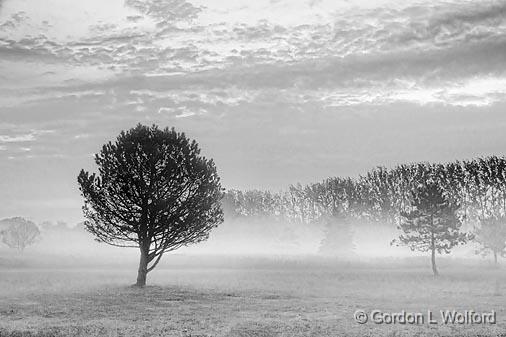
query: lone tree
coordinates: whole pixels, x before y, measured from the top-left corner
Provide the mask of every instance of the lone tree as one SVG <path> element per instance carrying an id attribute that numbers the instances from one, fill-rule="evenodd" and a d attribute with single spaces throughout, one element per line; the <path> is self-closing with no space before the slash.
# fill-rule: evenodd
<path id="1" fill-rule="evenodd" d="M 166 128 L 162 130 L 154 125 L 150 127 L 138 124 L 135 128 L 121 132 L 114 143 L 110 142 L 104 145 L 100 153 L 95 155 L 95 161 L 98 167 L 98 174 L 81 170 L 78 180 L 84 201 L 83 209 L 86 229 L 95 235 L 97 241 L 120 247 L 135 247 L 140 249 L 140 259 L 136 286 L 145 287 L 147 274 L 155 268 L 164 253 L 191 244 L 203 241 L 208 238 L 210 230 L 223 221 L 223 214 L 220 202 L 223 193 L 214 162 L 200 155 L 198 144 L 175 130 Z"/>
<path id="2" fill-rule="evenodd" d="M 495 266 L 497 264 L 499 255 L 503 257 L 506 256 L 506 217 L 502 216 L 503 217 L 493 217 L 480 220 L 480 227 L 475 230 L 475 239 L 481 246 L 477 253 L 477 254 L 488 255 L 489 253 L 493 254 Z"/>
<path id="3" fill-rule="evenodd" d="M 23 218 L 19 217 L 13 217 L 15 218 L 4 219 L 0 221 L 0 233 L 1 241 L 5 244 L 11 248 L 16 249 L 22 252 L 28 246 L 34 243 L 40 235 L 40 232 L 37 226 L 32 222 Z"/>
<path id="4" fill-rule="evenodd" d="M 451 203 L 444 193 L 443 190 L 436 182 L 429 180 L 413 189 L 410 194 L 411 200 L 411 210 L 407 212 L 401 212 L 401 221 L 399 227 L 403 232 L 398 239 L 391 242 L 400 245 L 404 245 L 409 247 L 413 251 L 431 252 L 431 263 L 434 276 L 439 276 L 436 264 L 436 253 L 450 253 L 451 249 L 457 245 L 466 243 L 470 238 L 468 234 L 459 232 L 462 225 L 462 223 L 457 214 L 459 206 Z"/>

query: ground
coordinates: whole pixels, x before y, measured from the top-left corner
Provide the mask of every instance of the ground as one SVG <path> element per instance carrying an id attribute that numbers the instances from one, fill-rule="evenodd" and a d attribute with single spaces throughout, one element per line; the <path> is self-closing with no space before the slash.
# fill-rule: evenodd
<path id="1" fill-rule="evenodd" d="M 307 336 L 489 336 L 506 335 L 506 268 L 495 269 L 485 265 L 447 261 L 442 264 L 440 279 L 434 279 L 430 273 L 430 267 L 422 263 L 349 263 L 319 262 L 315 260 L 279 259 L 271 261 L 248 259 L 232 262 L 198 264 L 198 259 L 192 259 L 192 263 L 165 265 L 150 274 L 147 288 L 140 289 L 129 286 L 135 279 L 135 270 L 130 267 L 68 267 L 0 266 L 0 336 L 214 336 L 284 336 L 288 337 Z M 452 310 L 497 311 L 497 324 L 493 325 L 391 325 L 368 323 L 361 325 L 354 321 L 354 313 L 358 308 L 369 312 L 375 309 L 385 312 L 426 312 L 431 309 L 439 316 L 439 310 Z"/>

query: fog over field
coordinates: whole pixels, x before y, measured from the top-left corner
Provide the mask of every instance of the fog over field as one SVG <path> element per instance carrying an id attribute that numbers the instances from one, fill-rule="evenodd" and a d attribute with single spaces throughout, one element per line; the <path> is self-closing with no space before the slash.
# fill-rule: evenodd
<path id="1" fill-rule="evenodd" d="M 271 257 L 328 258 L 345 261 L 356 259 L 366 261 L 378 258 L 401 258 L 426 255 L 419 253 L 414 253 L 405 247 L 395 247 L 390 244 L 393 238 L 399 235 L 399 231 L 392 226 L 383 224 L 371 223 L 361 223 L 354 226 L 350 232 L 351 245 L 338 249 L 334 252 L 326 252 L 321 250 L 326 234 L 326 227 L 316 224 L 310 226 L 296 225 L 288 223 L 274 223 L 263 220 L 253 221 L 226 221 L 217 228 L 212 231 L 208 240 L 200 244 L 183 248 L 173 253 L 178 255 L 231 256 L 247 257 L 247 256 L 264 258 Z M 47 265 L 58 267 L 61 260 L 72 259 L 77 263 L 81 260 L 86 263 L 86 259 L 104 256 L 109 257 L 102 262 L 110 263 L 110 259 L 132 263 L 136 263 L 138 259 L 138 249 L 123 249 L 106 245 L 95 241 L 92 235 L 86 231 L 82 223 L 76 224 L 68 224 L 61 221 L 41 223 L 41 237 L 21 254 L 14 252 L 5 245 L 0 246 L 1 253 L 23 258 L 23 255 L 50 256 L 56 257 L 54 261 L 49 260 Z M 452 253 L 451 257 L 481 261 L 485 263 L 490 259 L 475 254 L 477 244 L 471 244 L 466 247 L 461 247 Z M 169 254 L 167 260 L 171 259 Z"/>
<path id="2" fill-rule="evenodd" d="M 159 337 L 506 336 L 506 1 L 350 0 L 43 0 L 0 0 L 0 337 L 132 336 Z"/>

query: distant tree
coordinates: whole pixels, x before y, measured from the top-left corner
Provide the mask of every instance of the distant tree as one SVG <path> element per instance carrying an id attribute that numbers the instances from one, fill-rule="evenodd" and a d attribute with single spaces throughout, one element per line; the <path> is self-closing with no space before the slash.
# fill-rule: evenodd
<path id="1" fill-rule="evenodd" d="M 68 224 L 65 222 L 60 220 L 55 222 L 49 221 L 44 221 L 39 224 L 40 228 L 44 231 L 45 230 L 58 230 L 62 231 L 67 230 L 70 228 Z"/>
<path id="2" fill-rule="evenodd" d="M 430 180 L 411 190 L 411 211 L 401 212 L 402 217 L 399 228 L 403 232 L 398 239 L 391 242 L 400 245 L 404 245 L 409 247 L 413 251 L 431 252 L 431 263 L 434 276 L 438 276 L 438 272 L 436 264 L 436 253 L 450 253 L 451 249 L 457 245 L 466 243 L 470 238 L 468 234 L 459 232 L 462 224 L 457 214 L 459 205 L 452 204 L 445 195 L 443 189 L 435 182 Z"/>
<path id="3" fill-rule="evenodd" d="M 40 235 L 40 232 L 37 226 L 32 222 L 23 218 L 19 217 L 13 217 L 15 218 L 4 219 L 0 221 L 0 231 L 1 241 L 5 244 L 11 248 L 16 249 L 23 252 L 26 247 L 34 243 Z"/>
<path id="4" fill-rule="evenodd" d="M 234 190 L 227 190 L 224 194 L 221 202 L 225 220 L 230 220 L 238 218 L 241 215 L 240 212 L 241 205 L 238 199 L 238 195 L 242 192 Z"/>
<path id="5" fill-rule="evenodd" d="M 78 180 L 84 200 L 83 212 L 86 219 L 85 224 L 88 231 L 95 235 L 97 241 L 120 247 L 138 247 L 140 251 L 140 260 L 136 285 L 142 287 L 146 284 L 147 274 L 155 268 L 164 253 L 191 244 L 206 240 L 211 230 L 224 220 L 220 202 L 223 193 L 214 162 L 200 155 L 200 150 L 197 143 L 188 139 L 184 134 L 168 128 L 162 130 L 155 126 L 149 127 L 138 124 L 135 128 L 121 132 L 114 143 L 108 142 L 94 158 L 100 172 L 91 174 L 83 170 L 79 173 Z"/>
<path id="6" fill-rule="evenodd" d="M 498 262 L 498 256 L 506 257 L 506 216 L 494 217 L 486 219 L 482 219 L 480 222 L 480 227 L 475 230 L 475 239 L 481 246 L 477 253 L 484 255 L 493 254 L 495 266 Z"/>
<path id="7" fill-rule="evenodd" d="M 353 241 L 353 233 L 350 220 L 343 217 L 323 216 L 319 222 L 324 225 L 324 237 L 320 244 L 319 253 L 325 255 L 341 257 L 351 257 L 355 248 Z"/>

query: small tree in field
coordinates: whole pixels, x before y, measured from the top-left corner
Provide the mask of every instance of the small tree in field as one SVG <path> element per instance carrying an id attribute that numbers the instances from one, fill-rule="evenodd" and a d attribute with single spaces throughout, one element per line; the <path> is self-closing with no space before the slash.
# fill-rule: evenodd
<path id="1" fill-rule="evenodd" d="M 411 211 L 401 213 L 402 218 L 399 228 L 403 233 L 394 243 L 407 246 L 413 251 L 431 252 L 431 263 L 434 276 L 438 276 L 438 272 L 436 264 L 436 253 L 450 253 L 451 249 L 459 244 L 463 244 L 469 240 L 469 234 L 459 232 L 462 224 L 456 213 L 459 207 L 458 205 L 451 204 L 438 184 L 432 181 L 429 181 L 420 185 L 411 191 Z"/>
<path id="2" fill-rule="evenodd" d="M 40 232 L 37 226 L 32 222 L 28 220 L 19 217 L 7 219 L 0 221 L 0 233 L 1 241 L 5 244 L 11 248 L 16 249 L 22 252 L 28 246 L 34 243 L 40 235 Z"/>
<path id="3" fill-rule="evenodd" d="M 136 285 L 142 287 L 146 284 L 147 274 L 155 268 L 164 253 L 194 243 L 206 240 L 211 229 L 224 220 L 220 202 L 223 194 L 216 168 L 212 160 L 202 157 L 197 143 L 188 139 L 184 134 L 168 128 L 161 130 L 156 126 L 149 127 L 138 124 L 135 128 L 121 132 L 114 143 L 108 142 L 94 158 L 100 172 L 91 174 L 82 170 L 77 178 L 84 200 L 83 212 L 86 219 L 85 224 L 88 231 L 95 235 L 97 241 L 120 247 L 135 247 L 140 249 L 140 260 Z"/>
<path id="4" fill-rule="evenodd" d="M 480 227 L 475 230 L 475 239 L 481 246 L 477 253 L 481 253 L 483 255 L 493 254 L 495 266 L 498 262 L 498 256 L 506 257 L 506 217 L 494 217 L 480 220 Z"/>

